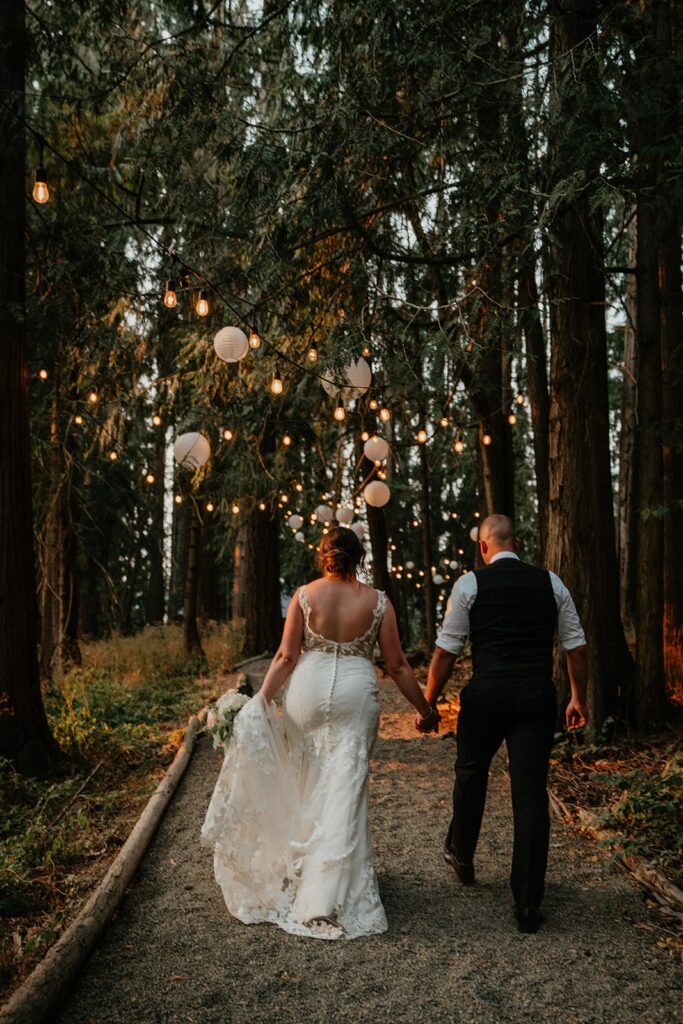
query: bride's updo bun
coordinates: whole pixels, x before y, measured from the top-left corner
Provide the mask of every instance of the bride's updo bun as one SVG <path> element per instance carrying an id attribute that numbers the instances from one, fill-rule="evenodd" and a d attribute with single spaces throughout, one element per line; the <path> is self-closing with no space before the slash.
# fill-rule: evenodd
<path id="1" fill-rule="evenodd" d="M 327 534 L 322 537 L 318 550 L 318 562 L 320 569 L 323 573 L 335 575 L 341 577 L 355 579 L 358 568 L 363 568 L 365 553 L 359 539 L 351 529 L 336 526 L 330 528 Z"/>

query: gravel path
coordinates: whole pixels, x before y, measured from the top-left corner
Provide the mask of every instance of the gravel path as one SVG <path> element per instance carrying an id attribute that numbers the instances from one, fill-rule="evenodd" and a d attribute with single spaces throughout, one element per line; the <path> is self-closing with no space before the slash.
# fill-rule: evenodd
<path id="1" fill-rule="evenodd" d="M 548 923 L 534 936 L 517 933 L 512 918 L 508 878 L 511 843 L 509 788 L 502 758 L 494 766 L 477 862 L 479 885 L 460 887 L 440 856 L 449 816 L 455 743 L 452 736 L 420 738 L 412 730 L 394 686 L 382 685 L 382 728 L 372 767 L 371 822 L 381 891 L 391 928 L 386 935 L 344 943 L 294 938 L 269 925 L 246 926 L 229 917 L 213 877 L 211 852 L 198 845 L 198 835 L 222 758 L 204 736 L 115 919 L 85 967 L 77 986 L 54 1024 L 325 1024 L 329 1022 L 447 1022 L 453 1024 L 535 1023 L 609 1024 L 674 1024 L 681 1021 L 682 972 L 666 951 L 657 947 L 652 918 L 636 885 L 608 869 L 593 845 L 554 823 L 545 909 Z"/>

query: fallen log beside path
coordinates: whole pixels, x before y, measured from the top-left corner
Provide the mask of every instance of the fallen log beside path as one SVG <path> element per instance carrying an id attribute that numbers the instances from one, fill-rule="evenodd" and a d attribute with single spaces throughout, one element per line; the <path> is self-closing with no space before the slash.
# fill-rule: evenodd
<path id="1" fill-rule="evenodd" d="M 122 899 L 188 764 L 200 729 L 206 719 L 206 708 L 191 717 L 180 746 L 172 763 L 146 805 L 128 838 L 97 888 L 69 926 L 41 961 L 0 1011 L 0 1024 L 39 1024 L 50 1019 L 50 1015 L 75 978 L 81 965 L 96 944 L 98 938 Z"/>

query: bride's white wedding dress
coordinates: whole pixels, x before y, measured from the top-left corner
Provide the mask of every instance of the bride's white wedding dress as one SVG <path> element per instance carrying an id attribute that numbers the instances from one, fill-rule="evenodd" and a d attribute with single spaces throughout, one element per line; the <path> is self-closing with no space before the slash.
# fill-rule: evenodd
<path id="1" fill-rule="evenodd" d="M 369 630 L 350 642 L 333 642 L 310 629 L 310 607 L 305 586 L 298 590 L 304 621 L 304 649 L 286 685 L 282 716 L 258 694 L 236 716 L 234 730 L 201 830 L 200 843 L 214 848 L 214 872 L 230 913 L 245 923 L 270 922 L 293 934 L 326 938 L 355 937 L 386 931 L 387 921 L 378 890 L 367 820 L 369 760 L 379 726 L 379 689 L 371 656 L 386 606 L 386 593 L 379 591 Z M 341 928 L 308 926 L 307 922 L 318 917 L 334 918 Z"/>

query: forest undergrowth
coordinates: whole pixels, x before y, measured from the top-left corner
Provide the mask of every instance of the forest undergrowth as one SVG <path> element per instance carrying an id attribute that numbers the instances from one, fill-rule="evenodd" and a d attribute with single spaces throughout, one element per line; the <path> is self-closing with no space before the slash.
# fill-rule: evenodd
<path id="1" fill-rule="evenodd" d="M 57 775 L 33 779 L 16 773 L 8 761 L 0 761 L 0 991 L 13 986 L 40 960 L 82 906 L 106 872 L 179 747 L 189 716 L 201 708 L 220 685 L 219 680 L 239 657 L 242 641 L 240 629 L 215 623 L 205 628 L 202 639 L 209 667 L 202 676 L 197 674 L 197 665 L 185 658 L 180 626 L 149 626 L 135 636 L 119 636 L 82 645 L 83 663 L 59 680 L 44 685 L 44 700 L 51 728 L 66 758 Z"/>

